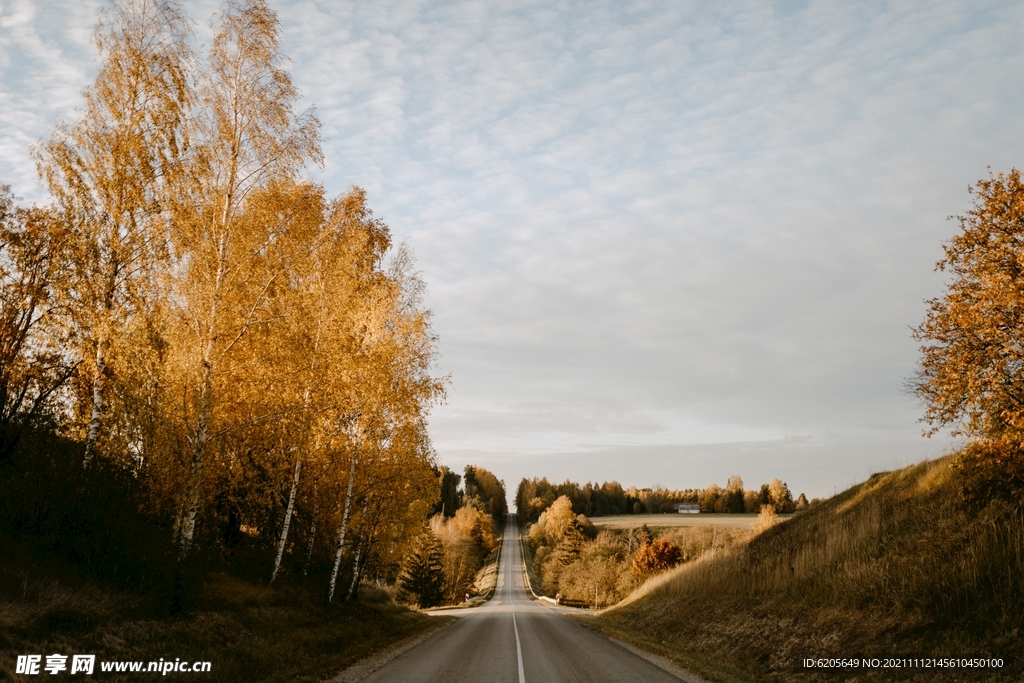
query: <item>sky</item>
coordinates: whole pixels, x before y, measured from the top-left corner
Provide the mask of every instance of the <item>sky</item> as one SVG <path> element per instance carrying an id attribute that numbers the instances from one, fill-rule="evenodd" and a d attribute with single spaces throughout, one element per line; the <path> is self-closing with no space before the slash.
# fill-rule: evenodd
<path id="1" fill-rule="evenodd" d="M 431 435 L 441 463 L 460 471 L 469 462 L 491 469 L 514 491 L 521 477 L 619 482 L 627 486 L 703 487 L 739 473 L 749 489 L 777 477 L 810 497 L 831 495 L 875 473 L 939 456 L 957 445 L 947 437 L 921 438 L 923 406 L 905 389 L 919 355 L 911 331 L 946 281 L 933 267 L 958 226 L 947 217 L 970 210 L 969 186 L 990 174 L 1021 166 L 1024 143 L 1024 2 L 621 2 L 605 1 L 428 2 L 424 1 L 322 2 L 274 1 L 293 80 L 323 123 L 325 164 L 309 172 L 335 195 L 362 186 L 374 211 L 417 254 L 440 347 L 437 372 L 452 378 L 446 402 L 431 413 Z M 46 202 L 28 149 L 62 116 L 73 114 L 96 71 L 90 36 L 101 2 L 0 0 L 0 178 L 27 202 Z M 204 42 L 217 1 L 184 2 Z"/>

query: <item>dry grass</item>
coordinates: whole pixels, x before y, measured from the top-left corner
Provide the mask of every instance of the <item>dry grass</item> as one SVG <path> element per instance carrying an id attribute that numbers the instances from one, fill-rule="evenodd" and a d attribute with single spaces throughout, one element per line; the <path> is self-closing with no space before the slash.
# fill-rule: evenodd
<path id="1" fill-rule="evenodd" d="M 879 475 L 786 522 L 768 529 L 744 546 L 712 553 L 652 580 L 602 617 L 603 621 L 670 644 L 697 655 L 731 663 L 758 680 L 834 680 L 821 673 L 803 671 L 798 664 L 803 657 L 899 656 L 954 657 L 1002 656 L 1010 668 L 988 679 L 974 675 L 970 680 L 1017 680 L 1024 668 L 1024 643 L 1018 638 L 1024 594 L 1024 517 L 1021 510 L 996 504 L 977 514 L 965 509 L 955 495 L 949 458 Z M 858 675 L 857 680 L 892 680 L 892 671 Z M 943 680 L 930 671 L 900 680 Z"/>
<path id="2" fill-rule="evenodd" d="M 201 677 L 209 682 L 246 681 L 319 681 L 366 656 L 408 636 L 439 624 L 437 620 L 394 605 L 387 590 L 363 585 L 358 604 L 324 605 L 321 599 L 295 588 L 269 588 L 222 575 L 212 576 L 198 604 L 189 613 L 174 617 L 157 617 L 145 598 L 81 582 L 71 585 L 33 577 L 18 567 L 0 565 L 0 680 L 14 679 L 15 657 L 20 654 L 96 654 L 98 662 L 114 660 L 151 661 L 162 658 L 212 662 L 212 672 Z M 129 674 L 107 674 L 101 675 L 105 681 L 132 680 Z"/>
<path id="3" fill-rule="evenodd" d="M 711 525 L 701 525 L 676 528 L 660 528 L 655 530 L 654 537 L 658 539 L 665 539 L 680 548 L 684 562 L 698 559 L 709 553 L 719 553 L 744 544 L 753 536 L 753 530 L 749 528 L 720 527 Z"/>
<path id="4" fill-rule="evenodd" d="M 484 596 L 489 599 L 493 594 L 496 587 L 498 574 L 500 569 L 499 564 L 500 554 L 502 549 L 503 539 L 499 539 L 498 547 L 493 550 L 485 561 L 484 566 L 478 571 L 474 580 L 473 587 L 475 594 Z"/>

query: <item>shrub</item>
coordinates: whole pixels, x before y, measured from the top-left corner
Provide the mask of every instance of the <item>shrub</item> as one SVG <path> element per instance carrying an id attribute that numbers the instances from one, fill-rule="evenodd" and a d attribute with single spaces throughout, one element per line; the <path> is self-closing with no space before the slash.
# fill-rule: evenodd
<path id="1" fill-rule="evenodd" d="M 624 545 L 610 532 L 601 532 L 595 541 L 586 545 L 578 561 L 562 568 L 558 578 L 557 587 L 564 600 L 582 602 L 588 604 L 593 602 L 595 595 L 595 584 L 600 584 L 600 603 L 606 605 L 618 602 L 631 592 L 634 586 L 633 578 L 628 569 L 627 556 Z"/>
<path id="2" fill-rule="evenodd" d="M 443 548 L 443 601 L 450 604 L 462 603 L 465 593 L 474 591 L 476 576 L 483 565 L 488 553 L 493 552 L 498 546 L 494 521 L 490 514 L 481 511 L 473 505 L 466 505 L 457 510 L 451 518 L 445 518 L 440 513 L 431 518 L 430 527 L 435 536 L 440 540 Z"/>
<path id="3" fill-rule="evenodd" d="M 763 505 L 757 520 L 754 524 L 755 533 L 761 533 L 779 523 L 775 508 L 773 505 Z"/>
<path id="4" fill-rule="evenodd" d="M 662 539 L 644 545 L 634 556 L 630 568 L 632 573 L 638 581 L 642 581 L 657 573 L 667 570 L 679 564 L 682 558 L 680 549 L 669 541 Z"/>
<path id="5" fill-rule="evenodd" d="M 1007 439 L 989 441 L 976 441 L 968 445 L 954 461 L 952 466 L 957 475 L 956 481 L 959 496 L 971 506 L 977 508 L 984 507 L 989 501 L 998 500 L 1018 505 L 1024 503 L 1024 451 L 1019 444 Z"/>

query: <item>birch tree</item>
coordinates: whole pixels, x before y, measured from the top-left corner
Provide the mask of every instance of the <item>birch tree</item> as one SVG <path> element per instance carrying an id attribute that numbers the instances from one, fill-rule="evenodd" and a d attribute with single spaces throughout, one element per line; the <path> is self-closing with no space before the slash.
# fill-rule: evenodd
<path id="1" fill-rule="evenodd" d="M 277 213 L 249 211 L 258 192 L 275 192 L 279 184 L 294 181 L 306 161 L 320 162 L 318 122 L 311 114 L 297 115 L 293 109 L 299 95 L 281 65 L 277 16 L 260 0 L 226 3 L 209 55 L 209 65 L 200 88 L 201 115 L 196 124 L 197 149 L 190 191 L 179 206 L 174 242 L 185 273 L 178 294 L 183 303 L 180 318 L 182 326 L 180 372 L 184 423 L 188 445 L 188 481 L 178 523 L 181 555 L 186 555 L 191 546 L 203 488 L 203 476 L 211 440 L 231 426 L 221 404 L 244 371 L 240 365 L 242 348 L 252 328 L 270 323 L 264 316 L 269 296 L 283 271 L 266 254 L 286 230 Z"/>
<path id="2" fill-rule="evenodd" d="M 160 0 L 114 0 L 98 24 L 99 76 L 85 92 L 86 107 L 73 123 L 60 123 L 36 151 L 37 165 L 54 198 L 54 211 L 33 213 L 47 241 L 18 241 L 37 232 L 4 232 L 6 254 L 36 244 L 45 284 L 36 292 L 15 267 L 2 273 L 12 306 L 27 305 L 29 317 L 8 316 L 15 330 L 34 328 L 54 310 L 68 311 L 68 339 L 49 345 L 52 373 L 73 370 L 74 415 L 85 449 L 84 468 L 100 454 L 131 470 L 148 491 L 147 511 L 173 520 L 173 543 L 183 560 L 200 537 L 228 550 L 245 540 L 266 553 L 271 582 L 278 579 L 299 522 L 309 565 L 318 528 L 332 596 L 342 573 L 352 596 L 367 566 L 397 565 L 396 555 L 419 529 L 438 494 L 425 418 L 432 404 L 443 397 L 446 379 L 434 377 L 435 340 L 409 249 L 393 249 L 387 226 L 372 215 L 360 188 L 329 201 L 323 188 L 302 176 L 305 165 L 320 162 L 319 123 L 310 111 L 298 113 L 298 94 L 282 64 L 277 17 L 262 0 L 228 0 L 217 17 L 209 50 L 200 60 L 189 50 L 190 23 L 177 6 Z M 0 348 L 0 380 L 22 392 L 4 373 L 21 368 Z M 24 390 L 44 402 L 49 395 L 38 386 Z"/>
<path id="3" fill-rule="evenodd" d="M 446 378 L 434 378 L 430 373 L 434 355 L 434 340 L 429 327 L 429 313 L 421 308 L 423 284 L 413 267 L 412 252 L 402 246 L 397 251 L 386 279 L 380 280 L 380 292 L 375 308 L 378 325 L 364 328 L 362 355 L 366 360 L 361 372 L 374 375 L 356 376 L 352 386 L 360 392 L 357 401 L 361 411 L 361 437 L 366 455 L 363 468 L 364 498 L 386 495 L 390 498 L 387 506 L 376 500 L 371 507 L 377 513 L 373 529 L 383 524 L 392 526 L 394 539 L 411 530 L 407 524 L 395 522 L 407 514 L 412 503 L 425 497 L 430 505 L 414 514 L 415 525 L 420 525 L 439 494 L 439 485 L 432 471 L 433 453 L 426 435 L 424 420 L 432 404 L 443 397 Z M 342 530 L 336 550 L 328 599 L 332 596 L 342 554 L 347 517 L 343 517 Z M 359 568 L 357 561 L 353 567 L 353 574 L 358 576 Z M 380 511 L 391 511 L 391 516 L 381 517 Z M 377 540 L 375 530 L 366 542 Z M 346 495 L 346 507 L 351 499 L 351 493 Z"/>
<path id="4" fill-rule="evenodd" d="M 375 470 L 368 479 L 372 484 L 367 490 L 368 505 L 359 522 L 361 545 L 356 548 L 349 591 L 346 599 L 352 599 L 366 568 L 374 564 L 381 570 L 397 569 L 408 540 L 414 536 L 421 527 L 439 493 L 439 484 L 433 472 L 435 457 L 427 436 L 425 423 L 421 418 L 407 423 L 392 433 L 388 444 L 379 454 Z"/>
<path id="5" fill-rule="evenodd" d="M 93 37 L 100 54 L 99 72 L 93 85 L 84 91 L 85 107 L 77 123 L 60 123 L 49 138 L 34 149 L 40 174 L 51 192 L 68 238 L 65 242 L 62 292 L 76 327 L 75 346 L 88 376 L 84 467 L 89 468 L 101 435 L 109 381 L 118 359 L 110 357 L 111 341 L 124 334 L 130 317 L 144 314 L 147 291 L 165 260 L 165 225 L 167 192 L 181 172 L 181 159 L 189 144 L 184 123 L 193 98 L 187 74 L 191 63 L 189 22 L 176 5 L 156 0 L 115 0 L 102 15 Z"/>
<path id="6" fill-rule="evenodd" d="M 304 463 L 310 458 L 330 460 L 332 436 L 338 436 L 338 425 L 347 423 L 349 439 L 344 443 L 351 452 L 346 500 L 350 502 L 357 461 L 358 437 L 358 417 L 351 414 L 351 377 L 353 363 L 358 354 L 359 338 L 374 301 L 372 291 L 381 259 L 390 242 L 387 228 L 368 211 L 363 190 L 355 189 L 332 203 L 322 229 L 312 239 L 314 247 L 295 254 L 296 267 L 292 269 L 292 296 L 287 305 L 289 344 L 294 362 L 291 374 L 301 382 L 301 402 L 293 444 L 293 475 L 283 522 L 276 549 L 271 582 L 276 578 L 284 554 Z M 343 546 L 348 512 L 343 514 L 340 536 Z M 321 429 L 316 429 L 318 416 Z"/>

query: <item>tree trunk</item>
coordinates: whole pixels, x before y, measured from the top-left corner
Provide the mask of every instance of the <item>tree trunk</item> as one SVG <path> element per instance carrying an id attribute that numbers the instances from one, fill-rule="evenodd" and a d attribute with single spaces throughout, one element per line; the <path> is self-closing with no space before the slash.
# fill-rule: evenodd
<path id="1" fill-rule="evenodd" d="M 101 424 L 103 403 L 105 364 L 104 345 L 102 340 L 98 340 L 96 344 L 95 363 L 96 363 L 92 391 L 92 410 L 86 438 L 85 451 L 83 461 L 83 469 L 89 469 L 93 458 Z"/>
<path id="2" fill-rule="evenodd" d="M 326 602 L 331 603 L 335 590 L 337 577 L 340 565 L 346 532 L 349 519 L 350 508 L 356 467 L 356 458 L 354 454 L 350 470 L 348 485 L 342 520 L 332 573 L 330 578 L 329 589 Z"/>
<path id="3" fill-rule="evenodd" d="M 203 375 L 197 409 L 196 427 L 192 443 L 192 457 L 186 517 L 182 525 L 179 560 L 184 559 L 191 547 L 199 504 L 202 474 L 205 462 L 205 452 L 209 439 L 209 431 L 214 409 L 214 353 L 218 337 L 218 317 L 221 306 L 221 298 L 227 266 L 227 241 L 229 218 L 228 208 L 232 197 L 230 191 L 226 198 L 220 225 L 223 231 L 218 246 L 218 266 L 214 283 L 212 304 L 208 316 L 208 325 L 202 359 Z"/>
<path id="4" fill-rule="evenodd" d="M 188 493 L 184 518 L 182 522 L 179 552 L 179 560 L 184 559 L 190 551 L 199 507 L 202 477 L 205 461 L 205 450 L 209 440 L 209 423 L 212 410 L 212 365 L 207 361 L 202 394 L 200 398 L 197 425 L 192 444 L 192 454 Z"/>
<path id="5" fill-rule="evenodd" d="M 274 581 L 279 570 L 285 548 L 299 483 L 302 466 L 302 447 L 309 439 L 308 417 L 303 429 L 303 443 L 298 448 L 296 453 L 294 477 L 283 525 L 279 541 L 270 583 Z M 303 413 L 308 416 L 310 405 L 311 389 L 307 384 L 303 399 Z M 314 345 L 314 354 L 316 349 L 316 345 Z"/>
<path id="6" fill-rule="evenodd" d="M 308 567 L 310 563 L 313 549 L 317 524 L 315 517 L 311 525 L 310 535 L 305 562 L 303 565 L 303 576 L 308 575 Z M 314 507 L 314 517 L 316 515 L 316 510 Z"/>
<path id="7" fill-rule="evenodd" d="M 272 584 L 278 573 L 283 556 L 289 530 L 291 518 L 293 513 L 302 466 L 301 450 L 296 456 L 293 484 L 292 486 L 281 533 L 279 540 L 270 583 Z"/>
<path id="8" fill-rule="evenodd" d="M 353 565 L 353 575 L 351 584 L 345 599 L 346 602 L 351 601 L 359 581 L 359 567 L 362 551 L 362 539 L 361 539 L 357 546 L 356 552 Z"/>
<path id="9" fill-rule="evenodd" d="M 202 448 L 198 445 L 193 448 L 193 454 L 188 497 L 184 508 L 185 512 L 180 528 L 179 560 L 184 560 L 191 548 L 199 505 L 201 477 L 204 464 L 203 460 L 204 454 L 202 450 L 205 446 L 205 438 Z"/>

